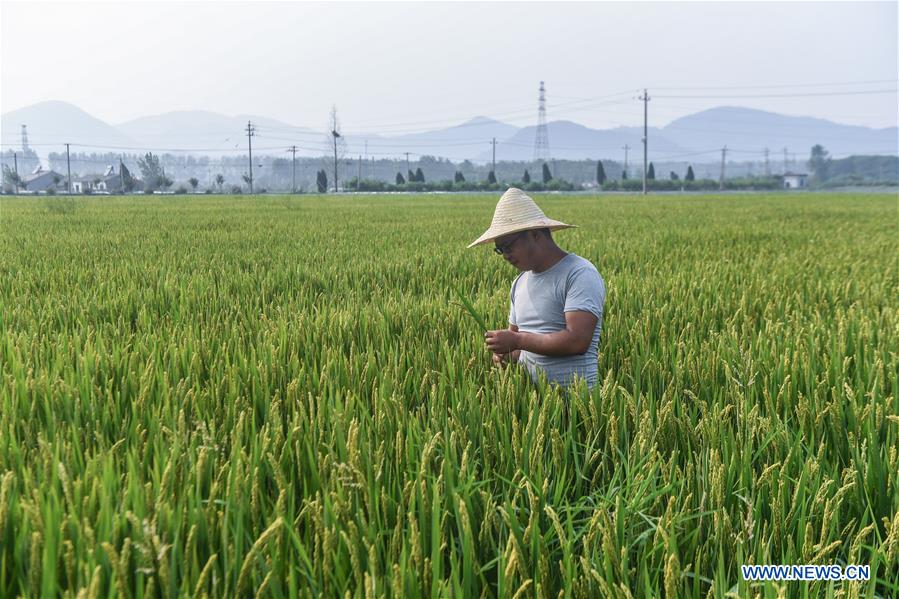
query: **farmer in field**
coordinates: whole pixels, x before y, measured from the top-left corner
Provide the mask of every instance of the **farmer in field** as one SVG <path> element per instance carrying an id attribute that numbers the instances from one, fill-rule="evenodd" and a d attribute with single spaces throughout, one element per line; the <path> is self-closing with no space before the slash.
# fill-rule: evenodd
<path id="1" fill-rule="evenodd" d="M 503 195 L 497 205 L 490 228 L 468 247 L 493 242 L 495 251 L 521 272 L 511 285 L 509 329 L 486 331 L 485 343 L 493 353 L 493 362 L 502 366 L 511 363 L 522 363 L 535 383 L 541 370 L 549 381 L 568 387 L 578 378 L 583 378 L 591 389 L 597 381 L 597 349 L 601 331 L 606 290 L 602 277 L 590 261 L 561 249 L 554 241 L 551 232 L 574 226 L 547 218 L 531 197 L 519 189 L 510 187 Z"/>

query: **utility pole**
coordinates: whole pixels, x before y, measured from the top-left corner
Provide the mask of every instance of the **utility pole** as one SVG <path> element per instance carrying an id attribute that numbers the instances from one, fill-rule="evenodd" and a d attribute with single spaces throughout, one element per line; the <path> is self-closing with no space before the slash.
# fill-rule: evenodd
<path id="1" fill-rule="evenodd" d="M 409 152 L 405 152 L 406 161 L 407 171 L 407 176 L 410 171 L 409 158 Z"/>
<path id="2" fill-rule="evenodd" d="M 70 158 L 70 144 L 66 142 L 67 166 L 67 177 L 68 181 L 67 185 L 68 189 L 68 194 L 71 195 L 72 191 L 71 179 Z"/>
<path id="3" fill-rule="evenodd" d="M 360 155 L 359 158 L 358 166 L 357 187 L 357 192 L 361 190 L 362 165 L 362 155 Z M 366 144 L 367 146 L 367 141 Z"/>
<path id="4" fill-rule="evenodd" d="M 646 196 L 647 192 L 648 144 L 648 102 L 650 98 L 645 88 L 643 94 L 639 99 L 644 102 L 644 135 L 642 139 L 644 152 L 643 167 L 643 194 Z"/>
<path id="5" fill-rule="evenodd" d="M 297 151 L 296 144 L 287 149 L 292 153 L 292 193 L 296 193 L 296 149 Z"/>
<path id="6" fill-rule="evenodd" d="M 19 191 L 19 180 L 17 162 L 17 152 L 14 152 L 14 168 L 16 177 L 15 182 L 15 195 L 18 195 Z M 68 148 L 68 144 L 67 145 Z"/>
<path id="7" fill-rule="evenodd" d="M 253 169 L 252 150 L 251 139 L 254 135 L 255 129 L 249 120 L 246 129 L 248 139 L 249 161 L 249 190 L 250 194 L 253 194 Z"/>
<path id="8" fill-rule="evenodd" d="M 788 149 L 789 148 L 785 147 L 783 148 L 783 152 L 784 160 L 783 158 L 784 166 L 784 173 L 785 175 L 788 171 Z"/>
<path id="9" fill-rule="evenodd" d="M 333 140 L 334 162 L 334 190 L 336 194 L 339 188 L 338 183 L 338 169 L 337 146 L 337 139 L 341 137 L 340 133 L 337 132 L 335 127 L 331 132 Z"/>
<path id="10" fill-rule="evenodd" d="M 628 156 L 629 146 L 627 143 L 623 148 L 625 152 L 624 167 L 624 171 L 625 177 L 627 176 L 628 164 Z"/>
<path id="11" fill-rule="evenodd" d="M 125 193 L 125 185 L 123 167 L 123 158 L 120 154 L 120 172 L 119 170 L 120 180 L 121 189 L 123 196 Z"/>
<path id="12" fill-rule="evenodd" d="M 495 138 L 495 136 L 492 140 L 492 169 L 494 173 L 495 176 L 496 174 L 496 148 L 497 142 Z"/>
<path id="13" fill-rule="evenodd" d="M 539 89 L 538 106 L 538 126 L 537 124 L 534 152 L 534 162 L 541 161 L 545 163 L 550 156 L 548 137 L 548 127 L 546 121 L 546 99 L 544 82 L 541 80 Z"/>
<path id="14" fill-rule="evenodd" d="M 767 147 L 764 149 L 765 163 L 765 176 L 768 177 L 770 176 L 769 155 L 769 150 Z"/>
<path id="15" fill-rule="evenodd" d="M 721 150 L 722 154 L 721 163 L 721 170 L 719 184 L 719 189 L 722 190 L 724 189 L 725 167 L 726 154 L 727 150 L 726 145 Z"/>

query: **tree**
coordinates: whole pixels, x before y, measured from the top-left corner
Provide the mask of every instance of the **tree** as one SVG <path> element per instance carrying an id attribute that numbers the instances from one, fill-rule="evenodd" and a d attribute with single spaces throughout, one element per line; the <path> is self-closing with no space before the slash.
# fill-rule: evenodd
<path id="1" fill-rule="evenodd" d="M 690 165 L 685 176 L 685 180 L 688 181 L 694 181 L 695 177 L 694 172 L 691 165 Z"/>
<path id="2" fill-rule="evenodd" d="M 199 180 L 195 177 L 191 177 L 189 180 L 189 184 L 190 184 L 194 193 L 196 192 L 199 182 Z"/>
<path id="3" fill-rule="evenodd" d="M 221 174 L 217 174 L 215 178 L 215 181 L 219 189 L 220 194 L 222 192 L 223 184 L 225 180 L 224 176 Z"/>
<path id="4" fill-rule="evenodd" d="M 456 171 L 454 177 L 454 182 L 457 183 L 465 182 L 465 180 L 464 176 L 461 171 Z"/>
<path id="5" fill-rule="evenodd" d="M 317 172 L 317 189 L 319 193 L 325 193 L 328 188 L 328 181 L 326 171 L 323 169 Z"/>
<path id="6" fill-rule="evenodd" d="M 527 169 L 525 169 L 523 177 L 523 182 L 526 183 L 530 183 L 531 181 L 531 177 Z"/>
<path id="7" fill-rule="evenodd" d="M 4 187 L 14 190 L 14 193 L 17 193 L 19 188 L 22 187 L 22 181 L 20 176 L 12 169 L 7 165 L 3 164 L 3 181 Z"/>
<path id="8" fill-rule="evenodd" d="M 425 182 L 425 178 L 422 170 L 419 166 L 415 171 L 416 182 L 423 183 Z"/>
<path id="9" fill-rule="evenodd" d="M 408 169 L 407 172 L 406 180 L 409 182 L 416 182 L 416 180 L 415 173 L 410 169 Z"/>
<path id="10" fill-rule="evenodd" d="M 679 176 L 674 171 L 670 171 L 670 175 L 669 176 L 670 180 L 675 181 L 679 180 Z"/>
<path id="11" fill-rule="evenodd" d="M 597 164 L 596 175 L 596 181 L 598 185 L 602 185 L 606 180 L 606 176 L 602 162 L 598 160 Z"/>
<path id="12" fill-rule="evenodd" d="M 395 179 L 396 183 L 396 185 L 403 185 L 407 182 L 406 181 L 403 176 L 402 173 L 398 172 Z"/>
<path id="13" fill-rule="evenodd" d="M 145 191 L 153 191 L 162 185 L 163 173 L 158 156 L 148 152 L 144 157 L 138 159 L 138 165 L 141 172 L 144 183 Z"/>
<path id="14" fill-rule="evenodd" d="M 821 144 L 816 144 L 811 149 L 810 160 L 807 162 L 809 169 L 813 171 L 815 179 L 819 181 L 825 181 L 828 177 L 831 160 L 829 154 Z"/>
<path id="15" fill-rule="evenodd" d="M 542 176 L 544 184 L 549 183 L 553 178 L 550 170 L 547 164 L 545 162 L 542 167 Z"/>
<path id="16" fill-rule="evenodd" d="M 123 164 L 125 163 L 120 163 L 120 175 L 122 182 L 122 187 L 125 192 L 130 192 L 134 190 L 135 186 L 135 182 L 134 178 L 128 168 Z"/>
<path id="17" fill-rule="evenodd" d="M 654 166 L 652 162 L 650 162 L 649 165 L 648 169 L 647 178 L 649 180 L 654 180 L 655 178 L 655 171 Z"/>
<path id="18" fill-rule="evenodd" d="M 497 183 L 497 179 L 496 178 L 495 173 L 492 169 L 488 174 L 488 182 L 489 184 L 493 184 Z"/>
<path id="19" fill-rule="evenodd" d="M 622 172 L 621 178 L 622 180 L 626 180 L 628 179 L 627 172 L 628 171 L 624 170 Z"/>

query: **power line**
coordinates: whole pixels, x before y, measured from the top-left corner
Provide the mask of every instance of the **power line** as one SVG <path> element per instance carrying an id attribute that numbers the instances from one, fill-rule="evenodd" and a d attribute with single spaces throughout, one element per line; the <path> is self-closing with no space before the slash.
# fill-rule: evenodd
<path id="1" fill-rule="evenodd" d="M 887 83 L 896 83 L 897 79 L 883 79 L 879 80 L 873 80 L 846 82 L 814 83 L 773 84 L 765 85 L 748 85 L 726 86 L 684 86 L 680 87 L 674 86 L 654 86 L 655 89 L 672 89 L 676 90 L 683 89 L 767 89 L 790 88 L 820 87 L 831 86 L 867 85 Z"/>
<path id="2" fill-rule="evenodd" d="M 806 97 L 829 96 L 856 95 L 864 95 L 884 93 L 899 93 L 899 89 L 883 89 L 877 90 L 830 92 L 817 92 L 786 94 L 764 94 L 742 95 L 666 95 L 656 96 L 659 98 L 684 98 L 705 99 L 762 98 L 785 97 Z"/>

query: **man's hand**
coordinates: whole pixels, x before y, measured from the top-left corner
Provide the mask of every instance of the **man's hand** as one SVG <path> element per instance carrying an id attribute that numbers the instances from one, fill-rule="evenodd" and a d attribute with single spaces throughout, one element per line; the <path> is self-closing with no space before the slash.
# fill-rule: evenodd
<path id="1" fill-rule="evenodd" d="M 505 367 L 512 363 L 517 363 L 520 354 L 520 350 L 516 350 L 506 354 L 502 354 L 492 353 L 492 360 L 495 365 L 499 367 Z"/>
<path id="2" fill-rule="evenodd" d="M 485 342 L 488 348 L 495 354 L 508 354 L 519 348 L 518 346 L 519 336 L 519 332 L 506 329 L 487 331 L 485 334 Z"/>

